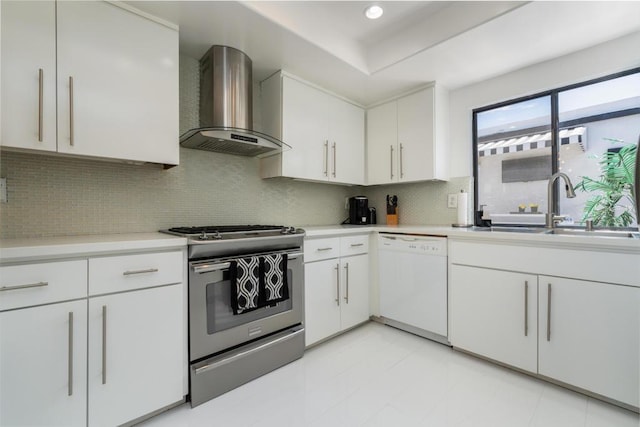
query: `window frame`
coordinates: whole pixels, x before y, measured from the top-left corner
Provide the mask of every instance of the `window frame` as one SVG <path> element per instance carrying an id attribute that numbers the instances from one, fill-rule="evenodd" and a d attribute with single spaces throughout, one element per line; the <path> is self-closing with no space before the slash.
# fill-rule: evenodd
<path id="1" fill-rule="evenodd" d="M 576 119 L 559 122 L 559 94 L 562 92 L 634 74 L 640 73 L 640 66 L 631 69 L 584 81 L 520 97 L 481 107 L 472 110 L 472 135 L 474 203 L 474 225 L 480 226 L 479 219 L 475 213 L 479 209 L 478 154 L 478 139 L 477 118 L 478 114 L 495 109 L 542 97 L 549 96 L 551 104 L 551 138 L 552 174 L 558 173 L 559 145 L 558 137 L 560 128 L 580 125 L 580 123 L 598 121 L 638 114 L 640 114 L 640 107 Z M 554 188 L 552 199 L 553 203 L 552 210 L 557 211 L 559 197 L 557 188 Z"/>

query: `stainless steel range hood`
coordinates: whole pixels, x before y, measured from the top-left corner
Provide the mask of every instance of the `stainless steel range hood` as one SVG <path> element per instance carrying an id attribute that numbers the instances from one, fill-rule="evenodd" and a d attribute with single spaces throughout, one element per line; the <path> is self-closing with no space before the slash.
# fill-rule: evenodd
<path id="1" fill-rule="evenodd" d="M 180 138 L 180 145 L 190 148 L 252 157 L 257 156 L 261 157 L 278 153 L 287 145 L 275 138 L 253 130 L 252 97 L 252 60 L 241 51 L 230 47 L 217 45 L 211 47 L 200 61 L 200 127 L 186 132 Z"/>

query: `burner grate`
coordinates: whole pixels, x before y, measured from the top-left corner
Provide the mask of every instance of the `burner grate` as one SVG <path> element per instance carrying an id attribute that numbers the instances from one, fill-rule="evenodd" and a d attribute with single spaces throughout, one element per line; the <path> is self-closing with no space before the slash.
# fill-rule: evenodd
<path id="1" fill-rule="evenodd" d="M 193 235 L 205 233 L 207 234 L 240 232 L 261 231 L 276 231 L 281 230 L 284 226 L 268 225 L 227 225 L 223 226 L 208 226 L 186 227 L 175 227 L 168 230 L 170 232 L 186 235 Z"/>

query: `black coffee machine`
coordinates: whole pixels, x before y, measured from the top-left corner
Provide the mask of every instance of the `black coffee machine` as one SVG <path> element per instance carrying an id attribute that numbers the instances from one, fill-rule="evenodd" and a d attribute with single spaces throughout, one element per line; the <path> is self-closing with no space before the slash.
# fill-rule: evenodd
<path id="1" fill-rule="evenodd" d="M 349 198 L 349 223 L 356 225 L 365 225 L 369 223 L 369 217 L 368 198 L 364 196 L 355 196 Z"/>

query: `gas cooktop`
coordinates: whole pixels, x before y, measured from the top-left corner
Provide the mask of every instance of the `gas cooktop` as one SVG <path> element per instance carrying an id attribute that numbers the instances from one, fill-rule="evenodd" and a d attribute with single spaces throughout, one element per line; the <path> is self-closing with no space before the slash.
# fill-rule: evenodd
<path id="1" fill-rule="evenodd" d="M 281 235 L 301 234 L 305 231 L 293 227 L 289 227 L 278 225 L 225 225 L 223 226 L 196 226 L 176 227 L 160 231 L 166 233 L 176 235 L 202 241 L 215 240 L 240 239 L 254 237 L 271 237 Z"/>

